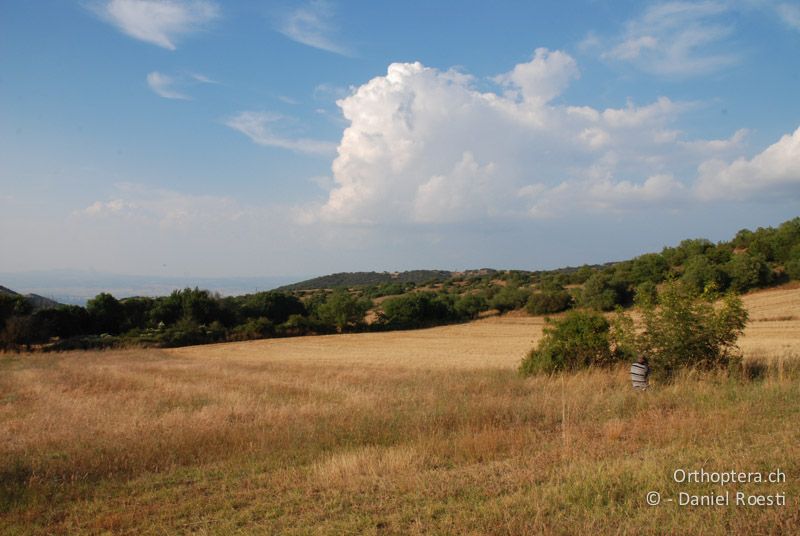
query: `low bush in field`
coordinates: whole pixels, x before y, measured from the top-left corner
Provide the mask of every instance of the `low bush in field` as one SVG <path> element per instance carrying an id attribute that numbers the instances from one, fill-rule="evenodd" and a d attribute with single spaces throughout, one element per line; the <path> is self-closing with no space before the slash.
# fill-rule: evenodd
<path id="1" fill-rule="evenodd" d="M 464 294 L 455 300 L 454 307 L 456 315 L 460 318 L 467 319 L 472 319 L 477 317 L 481 312 L 486 311 L 489 307 L 488 303 L 484 296 L 477 294 Z"/>
<path id="2" fill-rule="evenodd" d="M 720 299 L 711 286 L 698 297 L 695 287 L 683 281 L 671 281 L 665 285 L 655 298 L 648 292 L 638 293 L 637 304 L 643 317 L 638 331 L 631 317 L 620 310 L 611 323 L 599 313 L 584 311 L 572 311 L 560 320 L 549 320 L 543 338 L 521 363 L 520 371 L 526 375 L 578 369 L 598 365 L 602 366 L 644 354 L 649 360 L 653 378 L 662 381 L 670 381 L 679 370 L 689 368 L 702 370 L 731 369 L 740 362 L 741 356 L 735 343 L 746 325 L 747 313 L 739 297 L 731 293 Z"/>
<path id="3" fill-rule="evenodd" d="M 524 375 L 530 375 L 575 370 L 592 366 L 606 366 L 618 360 L 621 355 L 612 349 L 611 324 L 599 313 L 581 310 L 568 312 L 563 318 L 555 320 L 549 319 L 544 331 L 544 336 L 536 347 L 530 351 L 520 366 L 520 372 Z"/>
<path id="4" fill-rule="evenodd" d="M 239 341 L 264 338 L 275 334 L 275 327 L 269 319 L 262 317 L 255 319 L 249 319 L 246 323 L 236 326 L 230 330 L 227 339 L 233 341 Z"/>
<path id="5" fill-rule="evenodd" d="M 704 370 L 727 367 L 738 362 L 740 355 L 735 342 L 743 332 L 748 316 L 740 298 L 734 294 L 728 294 L 715 305 L 719 297 L 710 290 L 697 297 L 693 289 L 679 282 L 671 282 L 665 286 L 658 296 L 658 304 L 648 300 L 640 303 L 643 331 L 631 336 L 636 351 L 647 356 L 655 378 L 669 381 L 680 368 L 696 368 Z"/>

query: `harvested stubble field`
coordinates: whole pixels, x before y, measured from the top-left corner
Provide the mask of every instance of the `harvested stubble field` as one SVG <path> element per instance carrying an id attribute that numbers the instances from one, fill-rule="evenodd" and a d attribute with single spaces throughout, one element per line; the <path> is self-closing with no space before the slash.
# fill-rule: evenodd
<path id="1" fill-rule="evenodd" d="M 520 359 L 541 334 L 542 318 L 490 318 L 468 324 L 415 331 L 270 340 L 178 349 L 3 355 L 0 378 L 0 534 L 112 533 L 147 534 L 191 533 L 204 534 L 393 534 L 688 533 L 791 534 L 800 528 L 800 288 L 758 292 L 744 298 L 752 317 L 741 345 L 748 358 L 770 365 L 762 379 L 738 382 L 719 375 L 687 374 L 672 385 L 637 394 L 629 389 L 625 368 L 588 371 L 562 377 L 522 379 L 515 372 Z M 647 507 L 644 494 L 653 489 L 666 496 L 726 491 L 786 494 L 786 506 L 681 507 L 671 502 Z M 785 471 L 785 484 L 675 484 L 671 474 L 677 468 L 725 471 Z"/>

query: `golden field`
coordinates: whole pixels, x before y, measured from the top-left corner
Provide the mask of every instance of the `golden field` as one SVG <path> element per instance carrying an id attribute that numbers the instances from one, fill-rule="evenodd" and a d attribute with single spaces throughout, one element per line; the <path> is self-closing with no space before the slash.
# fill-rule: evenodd
<path id="1" fill-rule="evenodd" d="M 751 318 L 741 344 L 747 358 L 770 366 L 764 378 L 757 381 L 732 380 L 721 375 L 687 374 L 675 383 L 638 394 L 629 388 L 625 367 L 524 380 L 515 373 L 520 360 L 540 336 L 544 319 L 512 316 L 423 330 L 278 339 L 174 349 L 2 355 L 0 367 L 0 534 L 252 534 L 558 534 L 607 533 L 636 534 L 690 533 L 793 534 L 800 524 L 800 288 L 782 288 L 744 296 Z M 648 507 L 644 495 L 653 489 L 670 498 L 683 491 L 695 494 L 724 491 L 786 495 L 786 506 L 683 507 L 671 502 Z M 722 471 L 784 471 L 787 481 L 779 484 L 678 484 L 670 476 L 676 468 Z"/>

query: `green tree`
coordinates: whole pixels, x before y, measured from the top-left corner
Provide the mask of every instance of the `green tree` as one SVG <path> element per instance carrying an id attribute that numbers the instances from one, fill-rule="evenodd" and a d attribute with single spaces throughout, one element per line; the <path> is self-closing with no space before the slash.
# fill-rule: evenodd
<path id="1" fill-rule="evenodd" d="M 218 299 L 206 290 L 187 288 L 180 292 L 183 319 L 184 319 L 199 325 L 207 325 L 215 321 L 219 315 L 219 306 Z"/>
<path id="2" fill-rule="evenodd" d="M 583 265 L 569 277 L 572 283 L 581 284 L 585 283 L 593 274 L 595 271 L 593 268 L 587 265 Z"/>
<path id="3" fill-rule="evenodd" d="M 161 324 L 168 326 L 175 324 L 182 318 L 182 300 L 180 291 L 175 290 L 168 296 L 160 297 L 156 299 L 149 313 L 151 326 L 157 326 Z"/>
<path id="4" fill-rule="evenodd" d="M 348 327 L 360 324 L 363 320 L 366 313 L 372 305 L 371 301 L 367 299 L 360 299 L 352 295 L 344 289 L 337 289 L 330 294 L 326 299 L 324 303 L 317 307 L 316 312 L 318 317 L 322 322 L 336 327 L 339 332 L 343 331 Z"/>
<path id="5" fill-rule="evenodd" d="M 529 314 L 536 315 L 541 315 L 557 313 L 566 310 L 571 307 L 573 299 L 570 293 L 564 290 L 537 292 L 532 293 L 526 305 L 526 309 Z"/>
<path id="6" fill-rule="evenodd" d="M 62 305 L 55 308 L 39 310 L 32 315 L 32 328 L 38 341 L 46 341 L 52 337 L 66 338 L 89 333 L 92 328 L 91 317 L 85 308 L 73 305 Z"/>
<path id="7" fill-rule="evenodd" d="M 607 273 L 597 272 L 586 281 L 580 294 L 580 304 L 585 307 L 601 311 L 608 311 L 613 310 L 615 306 L 623 302 L 623 298 L 618 288 Z"/>
<path id="8" fill-rule="evenodd" d="M 415 292 L 386 300 L 382 305 L 382 321 L 390 326 L 401 327 L 411 327 L 444 322 L 457 319 L 457 315 L 453 303 L 445 296 L 431 292 Z"/>
<path id="9" fill-rule="evenodd" d="M 459 317 L 469 319 L 476 318 L 480 312 L 487 310 L 489 306 L 485 297 L 479 294 L 469 293 L 461 296 L 455 300 L 454 307 L 456 313 Z"/>
<path id="10" fill-rule="evenodd" d="M 262 317 L 255 319 L 249 319 L 243 324 L 238 325 L 231 330 L 229 340 L 246 340 L 259 339 L 271 336 L 275 331 L 273 323 L 267 318 Z"/>
<path id="11" fill-rule="evenodd" d="M 798 252 L 800 247 L 800 217 L 795 218 L 785 222 L 780 225 L 777 230 L 774 238 L 773 245 L 774 256 L 776 261 L 785 263 L 794 258 L 800 257 L 800 255 L 793 255 L 793 252 Z"/>
<path id="12" fill-rule="evenodd" d="M 655 303 L 657 300 L 657 285 L 650 281 L 645 281 L 637 286 L 635 293 L 635 299 L 637 303 Z"/>
<path id="13" fill-rule="evenodd" d="M 124 318 L 124 310 L 122 305 L 115 297 L 108 293 L 101 293 L 87 302 L 86 309 L 91 319 L 94 332 L 99 333 L 118 334 L 120 332 Z"/>
<path id="14" fill-rule="evenodd" d="M 648 281 L 656 284 L 662 282 L 665 278 L 669 268 L 669 265 L 662 255 L 654 253 L 642 255 L 634 259 L 631 269 L 631 274 L 633 283 L 638 284 Z"/>
<path id="15" fill-rule="evenodd" d="M 133 297 L 120 300 L 123 308 L 123 312 L 124 320 L 121 329 L 125 332 L 135 329 L 143 329 L 147 327 L 150 320 L 150 313 L 155 303 L 154 298 L 144 297 Z"/>
<path id="16" fill-rule="evenodd" d="M 724 290 L 729 285 L 729 278 L 727 273 L 720 267 L 716 265 L 704 255 L 695 255 L 686 262 L 682 278 L 685 284 L 697 294 L 701 294 L 710 284 L 719 290 Z"/>
<path id="17" fill-rule="evenodd" d="M 488 301 L 490 307 L 496 309 L 502 314 L 508 311 L 521 308 L 525 305 L 530 295 L 530 292 L 515 285 L 511 284 L 507 284 L 498 291 Z"/>
<path id="18" fill-rule="evenodd" d="M 6 320 L 4 328 L 0 333 L 0 346 L 5 347 L 14 348 L 24 346 L 28 347 L 36 341 L 36 336 L 34 324 L 31 316 L 12 316 Z"/>
<path id="19" fill-rule="evenodd" d="M 658 298 L 658 305 L 645 302 L 641 303 L 643 331 L 635 336 L 637 350 L 649 357 L 654 377 L 669 381 L 680 368 L 691 367 L 707 370 L 728 365 L 738 357 L 736 342 L 743 331 L 747 320 L 747 313 L 738 297 L 733 292 L 726 295 L 719 306 L 715 307 L 716 293 L 707 292 L 697 297 L 692 290 L 679 282 L 670 282 L 663 289 Z"/>
<path id="20" fill-rule="evenodd" d="M 737 292 L 743 292 L 753 288 L 764 286 L 770 282 L 772 273 L 764 258 L 758 255 L 753 255 L 748 252 L 734 255 L 730 262 L 726 265 L 726 270 L 730 279 L 730 287 Z"/>
<path id="21" fill-rule="evenodd" d="M 794 246 L 788 255 L 788 259 L 785 265 L 785 270 L 787 274 L 791 279 L 796 280 L 800 280 L 800 244 L 796 245 L 798 246 Z"/>
<path id="22" fill-rule="evenodd" d="M 29 301 L 24 296 L 13 294 L 0 293 L 0 331 L 5 325 L 6 321 L 12 317 L 19 316 L 28 316 L 32 311 L 32 307 Z"/>
<path id="23" fill-rule="evenodd" d="M 245 317 L 250 318 L 267 318 L 274 324 L 282 324 L 292 315 L 307 315 L 306 308 L 298 298 L 292 295 L 281 292 L 273 292 L 262 292 L 244 296 L 241 301 L 242 303 L 242 311 Z"/>

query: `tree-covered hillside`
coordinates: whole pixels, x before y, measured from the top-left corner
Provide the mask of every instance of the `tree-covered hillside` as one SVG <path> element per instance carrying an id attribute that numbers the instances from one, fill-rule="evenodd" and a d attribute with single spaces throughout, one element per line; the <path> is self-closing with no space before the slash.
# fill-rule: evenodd
<path id="1" fill-rule="evenodd" d="M 409 283 L 418 284 L 442 281 L 452 277 L 452 272 L 440 270 L 415 270 L 399 272 L 349 272 L 337 273 L 319 277 L 280 287 L 275 290 L 282 291 L 325 289 L 332 289 L 345 286 L 346 287 L 400 283 Z"/>

